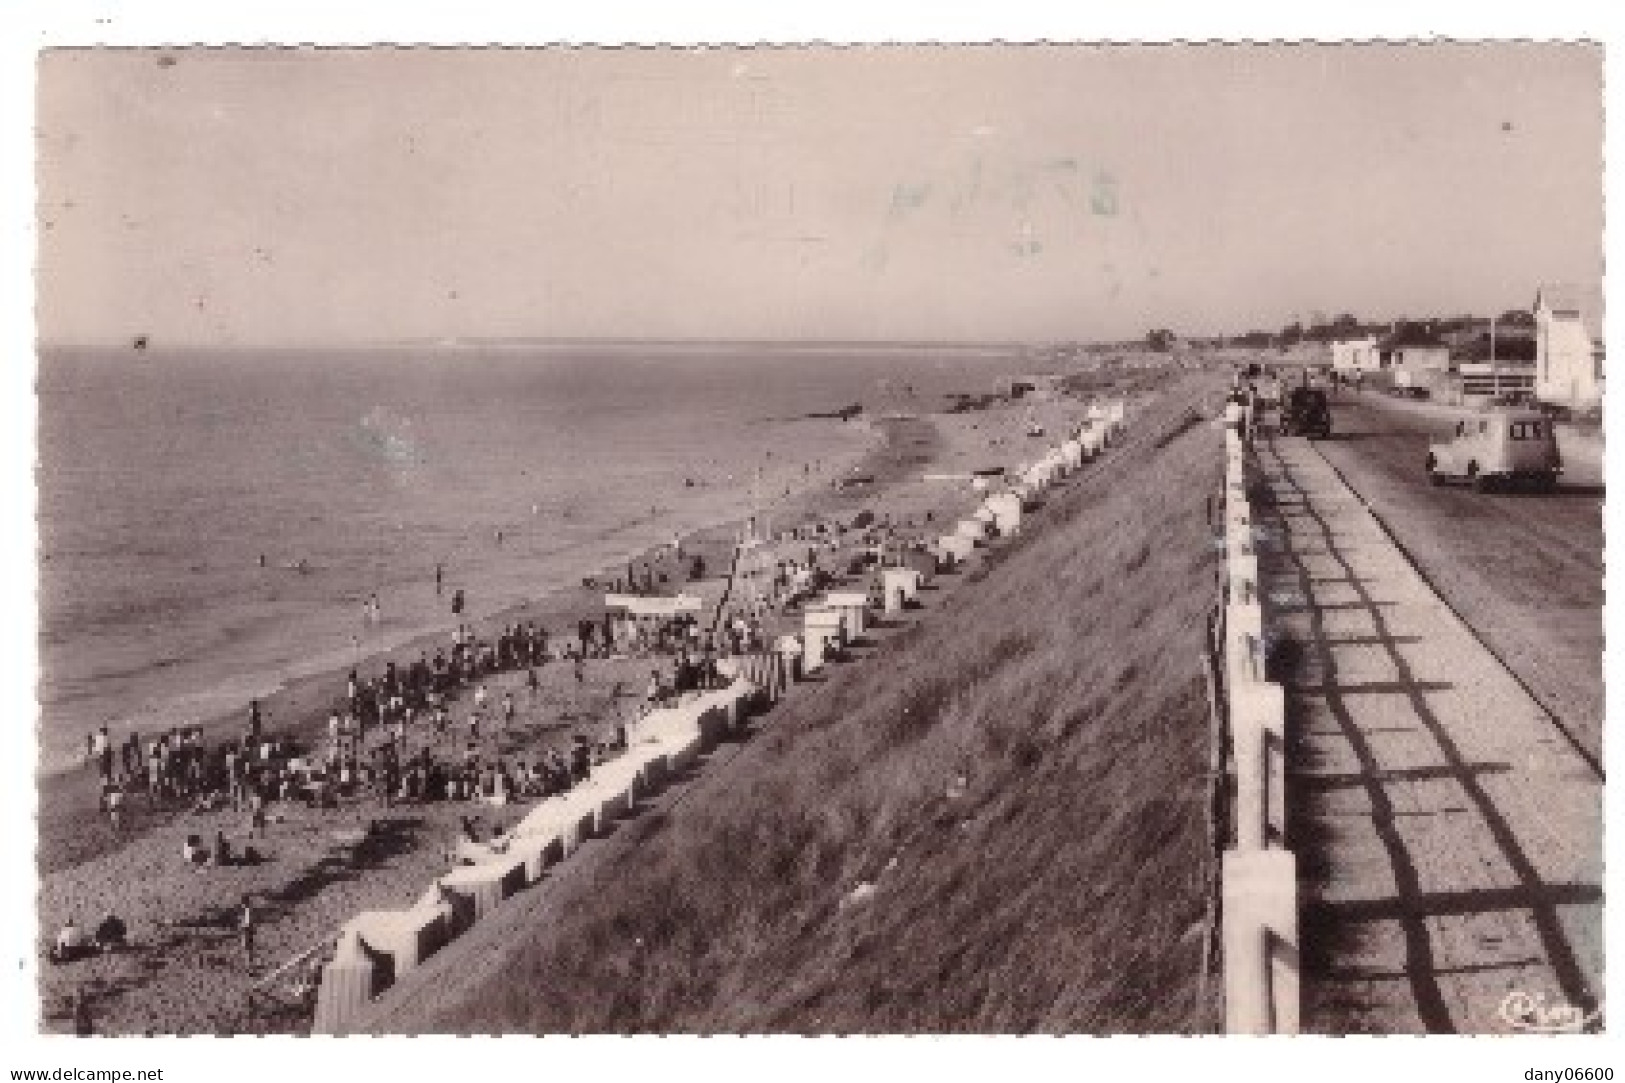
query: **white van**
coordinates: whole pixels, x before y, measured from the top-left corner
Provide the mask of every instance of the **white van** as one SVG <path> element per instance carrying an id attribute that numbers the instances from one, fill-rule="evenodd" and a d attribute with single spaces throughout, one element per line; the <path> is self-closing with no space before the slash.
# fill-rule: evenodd
<path id="1" fill-rule="evenodd" d="M 1543 490 L 1554 487 L 1562 466 L 1552 421 L 1541 413 L 1526 409 L 1496 409 L 1458 420 L 1451 440 L 1430 444 L 1425 467 L 1433 484 L 1463 480 L 1483 492 L 1500 482 L 1528 482 Z"/>

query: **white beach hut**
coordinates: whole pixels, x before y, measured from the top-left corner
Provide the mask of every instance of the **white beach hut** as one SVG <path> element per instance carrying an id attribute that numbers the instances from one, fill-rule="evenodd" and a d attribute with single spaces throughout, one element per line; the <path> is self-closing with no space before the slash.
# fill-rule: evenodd
<path id="1" fill-rule="evenodd" d="M 1016 492 L 1006 492 L 990 497 L 986 505 L 993 515 L 999 532 L 1004 535 L 1013 535 L 1019 530 L 1022 514 L 1022 499 Z"/>
<path id="2" fill-rule="evenodd" d="M 863 635 L 865 628 L 865 616 L 869 601 L 867 593 L 853 592 L 831 592 L 826 597 L 824 602 L 825 606 L 840 613 L 844 635 L 847 642 L 854 642 Z"/>
<path id="3" fill-rule="evenodd" d="M 803 671 L 810 674 L 820 670 L 828 656 L 834 653 L 839 644 L 842 622 L 840 611 L 819 608 L 810 608 L 805 611 L 803 635 L 804 642 Z"/>

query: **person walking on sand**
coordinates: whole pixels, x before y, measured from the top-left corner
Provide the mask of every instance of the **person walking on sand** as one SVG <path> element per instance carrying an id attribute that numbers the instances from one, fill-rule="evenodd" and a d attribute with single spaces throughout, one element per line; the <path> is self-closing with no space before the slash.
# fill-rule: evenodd
<path id="1" fill-rule="evenodd" d="M 250 809 L 249 833 L 252 838 L 263 838 L 267 823 L 266 804 L 265 799 L 260 787 L 256 781 L 250 780 L 248 784 L 248 801 Z"/>
<path id="2" fill-rule="evenodd" d="M 122 810 L 124 793 L 122 785 L 110 782 L 107 787 L 104 798 L 105 807 L 110 826 L 115 833 L 120 832 L 122 824 Z"/>
<path id="3" fill-rule="evenodd" d="M 530 666 L 527 670 L 526 682 L 530 697 L 533 701 L 539 694 L 540 688 L 539 679 L 534 666 Z"/>
<path id="4" fill-rule="evenodd" d="M 108 784 L 113 778 L 113 751 L 108 725 L 104 722 L 92 737 L 91 750 L 98 765 L 101 781 Z"/>
<path id="5" fill-rule="evenodd" d="M 247 967 L 252 968 L 254 964 L 257 917 L 251 896 L 245 893 L 242 898 L 237 924 L 242 947 Z"/>
<path id="6" fill-rule="evenodd" d="M 443 563 L 437 562 L 435 566 L 435 592 L 437 597 L 442 595 L 443 591 L 444 567 Z"/>

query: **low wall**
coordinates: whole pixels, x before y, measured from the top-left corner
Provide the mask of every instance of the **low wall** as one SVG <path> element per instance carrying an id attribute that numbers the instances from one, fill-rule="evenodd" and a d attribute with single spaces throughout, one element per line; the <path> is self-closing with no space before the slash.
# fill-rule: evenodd
<path id="1" fill-rule="evenodd" d="M 1248 489 L 1257 469 L 1241 433 L 1232 427 L 1225 434 L 1224 540 L 1225 564 L 1221 579 L 1219 658 L 1223 684 L 1216 746 L 1230 750 L 1225 765 L 1230 823 L 1220 826 L 1230 845 L 1223 849 L 1219 880 L 1225 1030 L 1234 1034 L 1298 1033 L 1300 1010 L 1296 858 L 1287 846 L 1287 813 L 1284 690 L 1267 678 L 1270 615 L 1260 577 L 1258 547 L 1264 539 Z"/>

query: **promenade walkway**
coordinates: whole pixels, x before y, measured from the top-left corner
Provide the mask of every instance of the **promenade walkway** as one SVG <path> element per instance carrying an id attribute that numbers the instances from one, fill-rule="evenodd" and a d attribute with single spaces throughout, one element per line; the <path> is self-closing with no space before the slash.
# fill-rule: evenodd
<path id="1" fill-rule="evenodd" d="M 1266 490 L 1261 578 L 1279 636 L 1274 667 L 1287 695 L 1289 846 L 1299 854 L 1304 1031 L 1326 1033 L 1503 1032 L 1525 1023 L 1562 1024 L 1566 1007 L 1594 1013 L 1603 993 L 1602 781 L 1574 751 L 1541 708 L 1436 596 L 1314 448 L 1303 440 L 1281 439 L 1258 447 Z"/>

